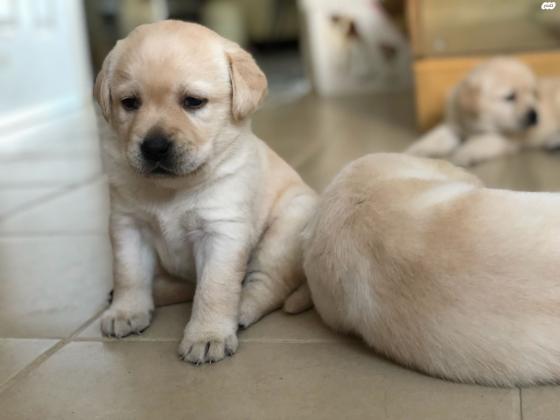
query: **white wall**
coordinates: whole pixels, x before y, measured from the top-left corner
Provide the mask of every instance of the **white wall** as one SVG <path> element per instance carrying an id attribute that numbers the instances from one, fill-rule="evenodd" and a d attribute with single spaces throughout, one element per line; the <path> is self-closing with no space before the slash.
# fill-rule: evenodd
<path id="1" fill-rule="evenodd" d="M 2 134 L 19 130 L 65 114 L 89 103 L 91 96 L 92 78 L 90 72 L 85 25 L 82 3 L 80 0 L 0 0 L 0 142 Z"/>

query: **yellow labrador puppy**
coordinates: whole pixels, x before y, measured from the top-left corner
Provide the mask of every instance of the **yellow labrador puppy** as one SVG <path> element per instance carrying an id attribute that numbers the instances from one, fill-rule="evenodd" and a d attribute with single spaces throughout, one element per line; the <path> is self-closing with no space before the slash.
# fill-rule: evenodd
<path id="1" fill-rule="evenodd" d="M 335 178 L 322 196 L 317 213 L 305 232 L 304 267 L 314 303 L 323 320 L 334 329 L 359 335 L 374 349 L 403 364 L 437 376 L 459 381 L 508 386 L 560 381 L 560 194 L 516 192 L 486 188 L 476 177 L 447 162 L 394 154 L 367 155 L 351 163 Z"/>
<path id="2" fill-rule="evenodd" d="M 560 146 L 560 79 L 537 79 L 529 67 L 518 60 L 512 58 L 498 57 L 482 63 L 469 73 L 453 90 L 448 100 L 445 118 L 445 122 L 428 133 L 407 149 L 407 153 L 419 156 L 447 158 L 459 165 L 468 166 L 501 156 L 511 154 L 528 147 L 553 148 Z"/>
<path id="3" fill-rule="evenodd" d="M 101 327 L 104 334 L 119 337 L 140 332 L 149 326 L 154 305 L 153 282 L 168 302 L 189 298 L 176 281 L 196 283 L 192 313 L 179 348 L 179 354 L 186 360 L 197 364 L 217 361 L 236 351 L 238 324 L 246 328 L 265 314 L 279 307 L 303 279 L 300 233 L 314 207 L 315 194 L 288 165 L 251 132 L 250 117 L 266 94 L 266 78 L 249 54 L 234 43 L 199 25 L 176 21 L 164 21 L 139 27 L 115 46 L 106 59 L 96 81 L 94 93 L 104 115 L 116 134 L 115 138 L 105 140 L 104 155 L 111 191 L 110 229 L 114 256 L 114 297 L 111 306 L 102 316 Z"/>

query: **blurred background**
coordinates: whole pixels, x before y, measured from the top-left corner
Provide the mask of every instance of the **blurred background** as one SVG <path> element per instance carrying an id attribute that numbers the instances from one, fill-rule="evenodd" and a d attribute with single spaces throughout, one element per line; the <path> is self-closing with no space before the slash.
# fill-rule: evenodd
<path id="1" fill-rule="evenodd" d="M 433 125 L 441 115 L 442 102 L 449 88 L 481 57 L 498 54 L 538 54 L 528 59 L 540 74 L 556 73 L 559 62 L 556 50 L 560 44 L 560 8 L 552 7 L 556 3 L 531 0 L 350 0 L 344 2 L 329 0 L 0 0 L 0 131 L 7 132 L 44 121 L 89 103 L 92 79 L 112 45 L 139 24 L 170 18 L 199 22 L 248 48 L 255 56 L 269 78 L 271 99 L 280 101 L 312 93 L 326 97 L 392 91 L 408 91 L 414 101 L 416 127 L 422 131 Z"/>

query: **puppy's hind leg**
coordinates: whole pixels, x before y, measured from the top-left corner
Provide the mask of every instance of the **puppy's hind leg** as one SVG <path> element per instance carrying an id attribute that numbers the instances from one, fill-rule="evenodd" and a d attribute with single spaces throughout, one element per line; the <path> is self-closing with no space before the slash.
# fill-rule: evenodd
<path id="1" fill-rule="evenodd" d="M 304 311 L 310 309 L 313 305 L 311 295 L 311 293 L 308 285 L 306 281 L 300 285 L 286 300 L 284 303 L 283 308 L 284 311 L 291 314 L 296 314 Z"/>
<path id="2" fill-rule="evenodd" d="M 459 138 L 449 125 L 445 124 L 440 124 L 427 133 L 405 150 L 404 153 L 417 156 L 426 157 L 441 158 L 449 155 L 460 146 L 461 142 Z"/>
<path id="3" fill-rule="evenodd" d="M 153 295 L 155 306 L 158 307 L 177 304 L 192 301 L 194 295 L 195 287 L 194 283 L 183 281 L 163 273 L 160 273 L 155 276 L 153 288 Z"/>
<path id="4" fill-rule="evenodd" d="M 244 328 L 252 324 L 268 313 L 280 308 L 288 296 L 290 296 L 287 312 L 295 312 L 310 308 L 309 299 L 304 298 L 306 286 L 302 285 L 305 280 L 302 263 L 302 254 L 301 233 L 315 206 L 316 197 L 309 194 L 305 194 L 297 197 L 284 205 L 283 213 L 277 217 L 263 235 L 249 262 L 247 274 L 243 285 L 239 316 L 239 325 Z M 293 297 L 289 295 L 297 289 Z"/>

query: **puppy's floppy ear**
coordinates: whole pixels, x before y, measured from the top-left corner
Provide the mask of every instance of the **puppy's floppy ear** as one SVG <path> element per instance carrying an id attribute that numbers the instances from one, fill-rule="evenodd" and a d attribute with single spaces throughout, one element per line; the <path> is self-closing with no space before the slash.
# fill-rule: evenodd
<path id="1" fill-rule="evenodd" d="M 250 54 L 236 44 L 231 50 L 226 52 L 228 60 L 230 77 L 232 88 L 232 101 L 231 108 L 233 117 L 235 121 L 241 121 L 250 115 L 257 109 L 267 92 L 267 82 L 266 77 L 254 60 Z"/>
<path id="2" fill-rule="evenodd" d="M 102 67 L 97 76 L 94 85 L 93 94 L 102 111 L 104 118 L 108 121 L 110 120 L 111 112 L 111 98 L 110 83 L 112 78 L 115 59 L 120 48 L 121 41 L 118 41 L 114 48 L 109 53 L 103 61 Z"/>

